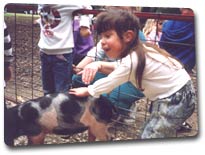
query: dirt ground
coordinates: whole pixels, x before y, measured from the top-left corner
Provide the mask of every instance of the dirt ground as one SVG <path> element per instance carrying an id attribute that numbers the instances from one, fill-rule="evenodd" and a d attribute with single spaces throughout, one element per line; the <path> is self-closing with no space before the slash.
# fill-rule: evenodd
<path id="1" fill-rule="evenodd" d="M 8 29 L 11 34 L 15 59 L 13 63 L 13 77 L 11 81 L 7 85 L 5 90 L 5 94 L 7 101 L 8 106 L 14 105 L 17 102 L 21 103 L 23 101 L 33 98 L 38 97 L 43 95 L 41 85 L 39 53 L 37 44 L 39 39 L 39 25 L 32 25 L 32 21 L 37 17 L 32 18 L 31 16 L 16 16 L 16 20 L 14 16 L 6 16 L 5 20 L 8 26 Z M 128 123 L 124 123 L 120 125 L 116 126 L 115 136 L 114 141 L 125 140 L 132 140 L 139 139 L 140 128 L 143 124 L 149 115 L 147 112 L 148 106 L 148 101 L 145 99 L 141 99 L 135 103 L 132 113 L 132 121 Z M 66 137 L 53 135 L 49 135 L 46 137 L 45 144 L 51 144 L 74 143 L 87 142 L 87 132 L 82 133 L 71 136 Z M 191 117 L 187 120 L 189 124 L 191 124 L 192 128 L 191 132 L 177 133 L 176 137 L 189 137 L 197 135 L 199 130 L 198 123 L 198 103 L 196 100 L 196 107 L 195 111 Z M 27 140 L 25 136 L 22 136 L 15 141 L 16 145 L 17 146 L 27 145 Z M 196 90 L 197 92 L 197 83 L 196 68 L 191 76 Z"/>

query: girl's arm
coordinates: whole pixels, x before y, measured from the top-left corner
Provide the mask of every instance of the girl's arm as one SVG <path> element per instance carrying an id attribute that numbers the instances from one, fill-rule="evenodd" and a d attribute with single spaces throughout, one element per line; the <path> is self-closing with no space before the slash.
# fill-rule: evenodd
<path id="1" fill-rule="evenodd" d="M 130 58 L 129 56 L 125 61 L 122 62 L 115 70 L 116 62 L 102 62 L 100 61 L 92 63 L 92 67 L 99 71 L 104 72 L 112 72 L 106 77 L 98 80 L 92 85 L 87 86 L 89 87 L 85 87 L 70 89 L 69 93 L 81 97 L 90 95 L 95 97 L 99 97 L 99 95 L 104 93 L 108 93 L 114 89 L 116 87 L 129 80 L 130 80 L 131 67 L 131 63 Z M 93 73 L 92 74 L 93 69 L 90 71 L 88 68 L 87 72 L 83 73 L 85 74 L 84 81 L 89 81 Z M 113 70 L 114 68 L 114 72 Z"/>
<path id="2" fill-rule="evenodd" d="M 99 68 L 98 71 L 103 73 L 106 74 L 110 74 L 116 67 L 117 63 L 115 62 L 110 62 L 98 61 L 98 63 L 99 67 L 97 68 Z"/>
<path id="3" fill-rule="evenodd" d="M 82 75 L 82 81 L 86 84 L 90 84 L 90 83 L 94 78 L 96 74 L 96 72 L 101 72 L 105 74 L 109 74 L 115 69 L 116 63 L 117 62 L 109 62 L 97 61 L 92 63 L 91 63 L 87 65 L 81 73 Z"/>
<path id="4" fill-rule="evenodd" d="M 82 80 L 85 84 L 89 84 L 94 78 L 95 75 L 97 71 L 109 74 L 111 72 L 114 70 L 115 66 L 116 63 L 111 62 L 107 62 L 97 61 L 98 62 L 94 62 L 89 64 L 85 67 L 84 67 L 83 71 L 82 71 L 77 74 L 82 74 Z M 92 95 L 88 90 L 88 87 L 81 87 L 79 88 L 70 89 L 69 91 L 69 94 L 71 94 L 81 97 Z M 86 64 L 86 59 L 85 62 Z"/>

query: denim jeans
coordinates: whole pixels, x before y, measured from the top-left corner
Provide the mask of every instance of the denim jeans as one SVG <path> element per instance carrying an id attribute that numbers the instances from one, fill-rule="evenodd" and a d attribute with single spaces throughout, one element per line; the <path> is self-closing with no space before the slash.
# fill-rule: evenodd
<path id="1" fill-rule="evenodd" d="M 178 91 L 172 95 L 166 98 L 160 99 L 157 100 L 152 102 L 151 114 L 149 119 L 146 122 L 143 128 L 143 130 L 141 134 L 141 138 L 144 139 L 155 138 L 159 138 L 176 137 L 176 132 L 179 126 L 190 117 L 193 113 L 195 108 L 196 98 L 195 90 L 191 81 L 189 81 L 185 86 Z"/>
<path id="2" fill-rule="evenodd" d="M 56 93 L 68 91 L 71 85 L 72 81 L 72 53 L 67 54 L 55 55 L 48 55 L 42 52 L 40 52 L 42 76 L 42 82 L 44 94 Z"/>
<path id="3" fill-rule="evenodd" d="M 127 82 L 117 87 L 108 94 L 101 94 L 110 100 L 113 105 L 117 107 L 117 111 L 121 114 L 125 115 L 129 113 L 129 111 L 128 111 L 134 102 L 138 100 L 143 97 L 144 97 L 144 94 L 131 84 L 131 82 Z M 79 87 L 86 86 L 82 81 L 81 76 L 75 75 L 74 74 L 72 79 L 73 87 Z M 106 75 L 101 73 L 97 73 L 92 83 L 91 84 L 95 82 L 96 81 L 101 78 L 106 77 Z"/>

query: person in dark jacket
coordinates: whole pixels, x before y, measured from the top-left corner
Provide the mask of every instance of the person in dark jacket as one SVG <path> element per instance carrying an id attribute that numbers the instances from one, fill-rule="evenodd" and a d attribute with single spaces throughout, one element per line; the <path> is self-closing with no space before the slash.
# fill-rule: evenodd
<path id="1" fill-rule="evenodd" d="M 163 24 L 162 33 L 161 39 L 159 44 L 161 48 L 165 49 L 166 50 L 172 55 L 179 59 L 184 66 L 186 70 L 190 73 L 194 67 L 196 63 L 195 40 L 195 30 L 194 21 L 184 21 L 172 20 L 168 20 Z M 187 8 L 182 8 L 181 11 L 182 15 L 186 15 L 193 16 L 194 14 L 192 10 Z"/>

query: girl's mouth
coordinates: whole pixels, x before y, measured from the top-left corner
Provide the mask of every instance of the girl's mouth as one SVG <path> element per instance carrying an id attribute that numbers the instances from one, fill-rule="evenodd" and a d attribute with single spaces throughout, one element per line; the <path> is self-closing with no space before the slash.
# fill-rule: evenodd
<path id="1" fill-rule="evenodd" d="M 104 52 L 106 53 L 110 51 L 110 48 L 103 48 Z"/>

